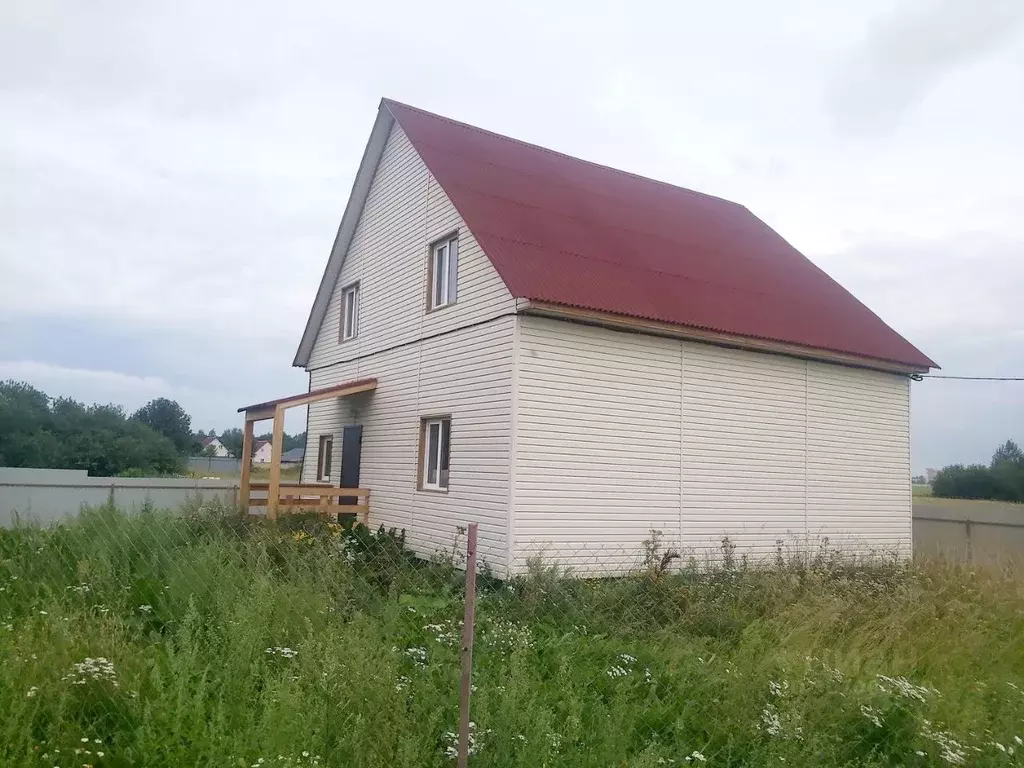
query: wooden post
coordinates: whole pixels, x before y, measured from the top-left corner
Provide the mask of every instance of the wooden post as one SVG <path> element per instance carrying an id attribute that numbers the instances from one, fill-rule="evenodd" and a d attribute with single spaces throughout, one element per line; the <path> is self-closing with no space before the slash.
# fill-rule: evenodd
<path id="1" fill-rule="evenodd" d="M 475 604 L 476 556 L 478 524 L 470 523 L 468 529 L 465 598 L 463 636 L 461 652 L 460 709 L 459 738 L 457 768 L 467 768 L 469 748 L 470 701 L 472 673 L 472 657 L 474 638 Z"/>
<path id="2" fill-rule="evenodd" d="M 251 459 L 254 430 L 254 422 L 246 418 L 244 425 L 243 443 L 241 453 L 239 501 L 243 515 L 248 515 L 250 504 L 250 485 Z"/>
<path id="3" fill-rule="evenodd" d="M 276 520 L 280 493 L 281 463 L 283 443 L 284 407 L 278 406 L 274 410 L 272 438 L 272 452 L 268 496 L 267 512 L 269 520 Z"/>

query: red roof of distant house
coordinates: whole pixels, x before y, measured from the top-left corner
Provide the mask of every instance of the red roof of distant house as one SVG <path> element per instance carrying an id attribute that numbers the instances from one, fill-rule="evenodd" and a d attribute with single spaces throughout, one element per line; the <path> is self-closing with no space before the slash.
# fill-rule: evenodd
<path id="1" fill-rule="evenodd" d="M 466 223 L 513 296 L 748 337 L 772 340 L 921 367 L 936 367 L 933 362 L 742 205 L 595 164 L 495 134 L 385 99 L 382 104 L 390 111 Z"/>
<path id="2" fill-rule="evenodd" d="M 211 444 L 213 441 L 218 440 L 217 436 L 206 436 L 201 442 L 202 446 L 205 447 Z"/>

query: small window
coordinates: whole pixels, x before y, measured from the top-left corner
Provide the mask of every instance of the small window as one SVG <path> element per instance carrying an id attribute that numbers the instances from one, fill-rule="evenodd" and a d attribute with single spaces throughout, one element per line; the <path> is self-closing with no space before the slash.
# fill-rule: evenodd
<path id="1" fill-rule="evenodd" d="M 431 246 L 429 308 L 433 310 L 455 303 L 456 298 L 458 263 L 458 239 L 457 234 L 435 243 Z"/>
<path id="2" fill-rule="evenodd" d="M 319 445 L 317 471 L 317 480 L 321 482 L 330 482 L 331 478 L 333 449 L 333 435 L 321 435 L 319 439 Z"/>
<path id="3" fill-rule="evenodd" d="M 341 341 L 345 341 L 356 337 L 358 332 L 359 290 L 359 284 L 355 283 L 343 289 L 342 302 L 341 333 Z"/>
<path id="4" fill-rule="evenodd" d="M 421 443 L 421 475 L 420 488 L 430 490 L 447 490 L 449 482 L 450 442 L 451 418 L 425 418 L 422 422 Z"/>

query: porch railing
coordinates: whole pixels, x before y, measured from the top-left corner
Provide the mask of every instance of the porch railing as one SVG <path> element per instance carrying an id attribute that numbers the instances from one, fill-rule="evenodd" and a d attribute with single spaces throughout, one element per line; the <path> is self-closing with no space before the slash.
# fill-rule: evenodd
<path id="1" fill-rule="evenodd" d="M 271 483 L 265 482 L 252 482 L 249 486 L 250 493 L 248 501 L 248 507 L 268 507 L 267 513 L 270 519 L 276 519 L 278 514 L 300 511 L 316 511 L 323 515 L 354 514 L 359 522 L 366 524 L 368 520 L 370 490 L 365 488 L 341 488 L 327 485 L 302 483 L 280 483 L 277 505 L 271 505 L 269 496 Z M 253 493 L 267 493 L 264 498 L 252 498 Z"/>

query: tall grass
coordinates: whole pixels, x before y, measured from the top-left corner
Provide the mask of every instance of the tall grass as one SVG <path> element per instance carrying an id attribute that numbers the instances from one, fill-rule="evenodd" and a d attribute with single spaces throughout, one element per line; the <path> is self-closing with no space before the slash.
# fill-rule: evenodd
<path id="1" fill-rule="evenodd" d="M 152 511 L 129 517 L 113 509 L 89 510 L 73 523 L 49 529 L 19 528 L 0 535 L 0 765 L 25 766 L 441 766 L 450 765 L 457 706 L 462 573 L 450 563 L 423 563 L 405 552 L 400 537 L 295 519 L 279 526 L 240 520 L 223 510 L 203 506 L 178 515 Z M 858 567 L 820 560 L 763 571 L 690 567 L 669 575 L 654 560 L 651 568 L 631 578 L 583 581 L 536 562 L 528 576 L 506 583 L 484 578 L 480 583 L 473 700 L 474 766 L 837 766 L 1012 765 L 1024 762 L 1024 589 L 1015 573 L 975 571 L 939 563 Z"/>

